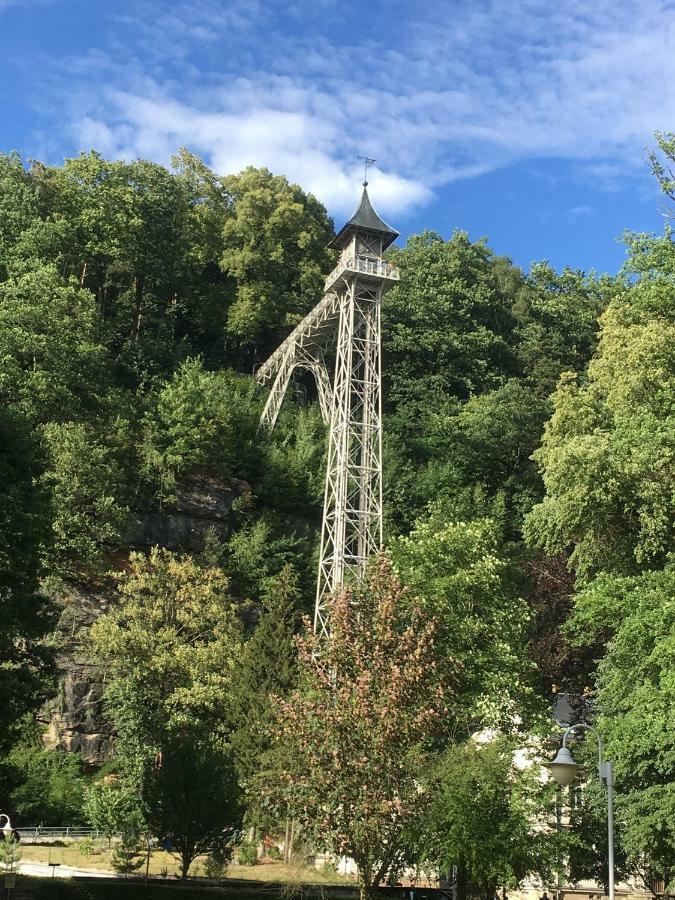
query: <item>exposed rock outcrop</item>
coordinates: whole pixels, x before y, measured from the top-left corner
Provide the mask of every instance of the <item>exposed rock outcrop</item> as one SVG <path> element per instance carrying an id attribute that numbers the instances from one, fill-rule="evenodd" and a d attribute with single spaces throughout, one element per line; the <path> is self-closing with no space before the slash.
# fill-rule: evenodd
<path id="1" fill-rule="evenodd" d="M 69 751 L 80 752 L 88 765 L 99 765 L 111 757 L 113 734 L 104 714 L 103 701 L 106 674 L 97 661 L 89 657 L 86 636 L 91 624 L 114 603 L 114 589 L 88 585 L 72 585 L 60 602 L 62 610 L 57 630 L 62 648 L 59 658 L 60 679 L 58 695 L 44 706 L 39 718 L 47 728 L 44 740 L 49 746 Z M 121 557 L 116 553 L 117 564 L 122 564 L 130 550 L 144 550 L 157 545 L 176 551 L 197 552 L 203 548 L 206 535 L 212 529 L 222 541 L 233 531 L 233 506 L 237 501 L 245 503 L 252 490 L 246 482 L 235 479 L 226 484 L 202 474 L 185 477 L 178 486 L 175 500 L 159 509 L 133 515 L 125 534 Z"/>

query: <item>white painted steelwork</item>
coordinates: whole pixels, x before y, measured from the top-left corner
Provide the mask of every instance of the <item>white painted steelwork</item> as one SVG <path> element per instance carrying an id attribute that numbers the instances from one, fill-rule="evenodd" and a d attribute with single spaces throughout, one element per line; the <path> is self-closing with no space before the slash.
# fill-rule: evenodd
<path id="1" fill-rule="evenodd" d="M 314 373 L 323 417 L 329 426 L 327 467 L 314 627 L 318 635 L 326 635 L 330 602 L 342 585 L 363 575 L 369 557 L 382 546 L 382 390 L 381 363 L 381 301 L 385 291 L 399 280 L 398 270 L 381 255 L 397 234 L 372 210 L 365 186 L 358 210 L 330 245 L 342 251 L 338 265 L 325 280 L 325 296 L 256 372 L 258 382 L 272 385 L 260 422 L 273 428 L 294 369 L 303 368 Z M 331 384 L 325 362 L 325 353 L 335 340 L 335 367 Z"/>

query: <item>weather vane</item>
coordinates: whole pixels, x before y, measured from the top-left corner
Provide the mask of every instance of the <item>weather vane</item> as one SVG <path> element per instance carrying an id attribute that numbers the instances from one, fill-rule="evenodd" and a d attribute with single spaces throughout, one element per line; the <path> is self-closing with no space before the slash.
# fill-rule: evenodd
<path id="1" fill-rule="evenodd" d="M 356 158 L 364 164 L 364 175 L 363 186 L 365 187 L 368 185 L 367 176 L 368 167 L 376 162 L 376 160 L 367 156 L 359 156 Z"/>

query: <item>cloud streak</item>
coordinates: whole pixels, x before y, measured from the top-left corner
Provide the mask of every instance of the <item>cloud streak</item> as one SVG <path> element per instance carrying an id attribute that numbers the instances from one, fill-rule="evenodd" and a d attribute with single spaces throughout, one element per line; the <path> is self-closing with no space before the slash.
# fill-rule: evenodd
<path id="1" fill-rule="evenodd" d="M 181 143 L 202 155 L 220 172 L 234 172 L 249 164 L 267 166 L 310 189 L 335 213 L 349 212 L 358 182 L 357 155 L 367 153 L 379 161 L 370 178 L 382 213 L 392 215 L 428 201 L 440 186 L 526 159 L 557 156 L 623 174 L 640 165 L 654 130 L 675 124 L 675 5 L 665 0 L 596 0 L 589 10 L 575 4 L 550 5 L 540 0 L 428 3 L 420 19 L 406 2 L 370 3 L 366 21 L 361 9 L 329 0 L 285 4 L 207 0 L 173 3 L 170 16 L 146 3 L 144 15 L 116 14 L 109 53 L 62 61 L 55 89 L 67 96 L 74 77 L 85 78 L 85 88 L 72 93 L 66 121 L 74 144 L 119 156 L 144 156 L 166 162 Z"/>

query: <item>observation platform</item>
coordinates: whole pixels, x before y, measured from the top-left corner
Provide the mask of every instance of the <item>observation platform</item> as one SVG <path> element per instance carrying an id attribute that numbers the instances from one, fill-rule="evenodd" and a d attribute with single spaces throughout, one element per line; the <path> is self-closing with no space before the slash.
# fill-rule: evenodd
<path id="1" fill-rule="evenodd" d="M 401 279 L 397 268 L 387 261 L 377 258 L 355 257 L 341 260 L 331 273 L 326 278 L 323 290 L 327 291 L 342 277 L 356 274 L 367 279 L 391 281 L 396 282 Z"/>

